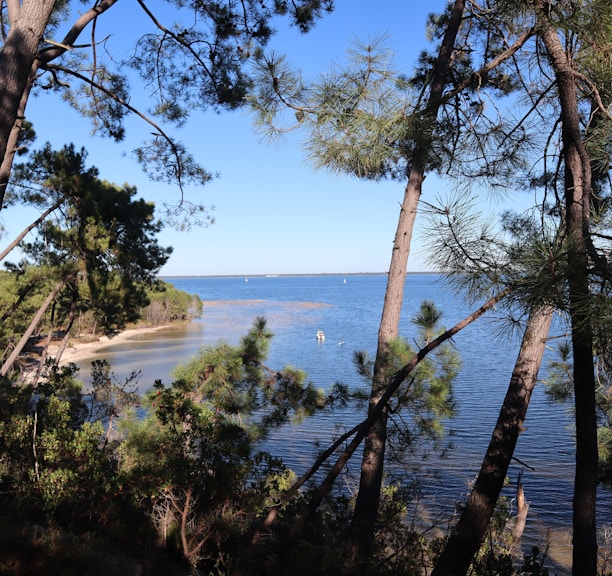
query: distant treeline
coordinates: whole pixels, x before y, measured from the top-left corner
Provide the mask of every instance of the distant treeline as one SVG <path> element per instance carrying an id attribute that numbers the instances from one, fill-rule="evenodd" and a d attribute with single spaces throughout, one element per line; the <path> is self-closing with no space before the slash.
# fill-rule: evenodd
<path id="1" fill-rule="evenodd" d="M 187 321 L 201 317 L 203 307 L 201 299 L 197 296 L 177 289 L 172 285 L 162 281 L 158 282 L 153 289 L 148 290 L 147 295 L 150 303 L 143 309 L 142 316 L 143 320 L 152 325 L 159 325 L 177 321 Z"/>

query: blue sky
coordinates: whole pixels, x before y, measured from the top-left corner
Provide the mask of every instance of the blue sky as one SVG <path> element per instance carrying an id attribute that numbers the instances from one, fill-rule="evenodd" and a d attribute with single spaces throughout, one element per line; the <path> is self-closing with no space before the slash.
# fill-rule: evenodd
<path id="1" fill-rule="evenodd" d="M 216 224 L 182 233 L 166 228 L 160 236 L 160 244 L 174 246 L 173 256 L 160 272 L 164 275 L 240 275 L 379 272 L 387 271 L 404 183 L 394 182 L 373 183 L 317 171 L 310 167 L 295 140 L 269 146 L 259 140 L 245 111 L 231 113 L 195 112 L 183 129 L 170 131 L 188 146 L 193 155 L 211 172 L 219 173 L 219 177 L 201 189 L 189 188 L 189 198 L 215 208 Z M 386 0 L 378 3 L 350 0 L 337 0 L 336 11 L 319 22 L 311 33 L 302 36 L 296 29 L 281 29 L 270 45 L 275 51 L 286 53 L 293 64 L 312 76 L 328 71 L 333 62 L 342 62 L 351 42 L 388 34 L 399 69 L 410 74 L 421 50 L 427 47 L 425 26 L 428 12 L 443 10 L 447 1 L 411 2 L 404 0 Z M 37 147 L 49 140 L 56 149 L 70 142 L 89 151 L 88 163 L 99 168 L 101 178 L 118 184 L 127 183 L 137 186 L 140 194 L 156 202 L 177 199 L 177 191 L 171 187 L 149 181 L 128 153 L 150 133 L 150 127 L 134 117 L 128 121 L 128 138 L 120 145 L 91 135 L 91 124 L 58 99 L 44 93 L 28 103 L 27 116 L 33 123 L 38 135 Z M 137 6 L 124 0 L 100 19 L 110 37 L 107 42 L 121 53 L 135 41 L 140 19 Z M 12 209 L 0 214 L 9 233 L 0 240 L 3 247 L 28 219 L 28 215 Z M 422 249 L 422 239 L 427 232 L 418 226 L 408 271 L 428 270 L 427 261 Z M 450 184 L 429 176 L 424 185 L 424 199 L 446 194 Z M 134 80 L 135 100 L 142 97 L 145 90 Z"/>

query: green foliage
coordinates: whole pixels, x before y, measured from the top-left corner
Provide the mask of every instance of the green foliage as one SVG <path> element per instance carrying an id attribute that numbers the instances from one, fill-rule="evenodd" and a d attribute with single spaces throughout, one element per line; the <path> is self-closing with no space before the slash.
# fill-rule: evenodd
<path id="1" fill-rule="evenodd" d="M 565 279 L 567 242 L 559 232 L 558 223 L 551 214 L 546 216 L 534 211 L 518 214 L 509 210 L 503 213 L 499 223 L 481 214 L 482 208 L 475 197 L 464 192 L 437 199 L 436 206 L 428 206 L 428 228 L 431 232 L 427 242 L 432 264 L 438 269 L 447 273 L 446 282 L 470 302 L 479 302 L 489 297 L 493 291 L 501 291 L 509 288 L 510 292 L 501 303 L 514 319 L 518 310 L 527 310 L 547 304 L 567 311 L 567 284 Z"/>
<path id="2" fill-rule="evenodd" d="M 99 494 L 99 490 L 106 482 L 106 473 L 108 469 L 108 462 L 98 447 L 103 430 L 101 422 L 93 423 L 85 422 L 76 432 L 70 425 L 71 418 L 69 402 L 60 400 L 53 396 L 46 407 L 46 428 L 38 435 L 40 443 L 37 447 L 40 469 L 37 479 L 38 489 L 45 508 L 53 510 L 66 509 L 76 511 L 84 504 L 88 504 L 92 497 Z"/>
<path id="3" fill-rule="evenodd" d="M 10 274 L 3 273 L 0 281 L 7 287 L 0 298 L 0 307 L 3 317 L 1 338 L 9 345 L 11 339 L 18 340 L 53 286 L 60 282 L 64 283 L 54 302 L 46 319 L 51 331 L 69 325 L 77 312 L 91 315 L 95 324 L 105 330 L 112 331 L 138 319 L 142 308 L 148 303 L 146 288 L 153 284 L 157 272 L 170 256 L 171 249 L 159 246 L 157 236 L 163 224 L 154 218 L 154 205 L 136 197 L 136 188 L 126 185 L 119 187 L 98 179 L 98 169 L 85 167 L 86 154 L 84 150 L 78 151 L 71 145 L 54 152 L 48 143 L 43 149 L 33 153 L 29 161 L 17 167 L 11 190 L 13 195 L 40 207 L 56 203 L 62 208 L 53 219 L 49 217 L 41 223 L 34 240 L 21 245 L 28 260 L 8 267 Z"/>
<path id="4" fill-rule="evenodd" d="M 382 491 L 375 536 L 375 545 L 373 551 L 373 556 L 369 561 L 372 567 L 370 573 L 383 575 L 388 574 L 416 575 L 421 573 L 421 568 L 430 562 L 431 554 L 430 542 L 426 535 L 425 523 L 420 522 L 416 512 L 418 508 L 420 495 L 419 480 L 415 480 L 409 483 L 395 483 L 385 486 Z"/>
<path id="5" fill-rule="evenodd" d="M 323 13 L 331 11 L 334 3 L 329 0 L 299 0 L 298 2 L 246 3 L 239 5 L 224 1 L 207 2 L 205 6 L 197 2 L 179 2 L 187 14 L 192 13 L 190 22 L 179 22 L 162 30 L 157 30 L 142 37 L 136 45 L 130 63 L 149 84 L 164 76 L 164 81 L 155 92 L 157 100 L 156 113 L 165 119 L 179 123 L 184 122 L 190 108 L 196 106 L 201 109 L 208 107 L 234 109 L 241 105 L 250 82 L 245 65 L 251 56 L 262 48 L 273 33 L 270 21 L 276 15 L 286 15 L 303 31 L 307 31 Z"/>
<path id="6" fill-rule="evenodd" d="M 536 546 L 533 546 L 530 553 L 524 555 L 524 560 L 523 565 L 521 568 L 521 574 L 526 574 L 536 576 L 549 576 L 549 570 L 544 565 L 547 556 Z"/>
<path id="7" fill-rule="evenodd" d="M 475 559 L 472 568 L 474 576 L 513 576 L 514 573 L 512 556 L 506 553 L 496 554 L 490 550 L 486 550 L 485 553 Z"/>
<path id="8" fill-rule="evenodd" d="M 525 22 L 516 17 L 517 10 L 504 10 L 499 14 L 497 9 L 484 12 L 468 4 L 464 10 L 465 25 L 461 27 L 449 66 L 449 94 L 430 96 L 432 90 L 440 88 L 431 81 L 436 70 L 436 56 L 423 52 L 414 74 L 409 76 L 397 70 L 383 37 L 361 42 L 348 52 L 347 62 L 316 79 L 306 79 L 290 68 L 285 58 L 272 54 L 256 57 L 255 86 L 247 98 L 257 126 L 266 138 L 277 137 L 287 132 L 300 130 L 305 134 L 304 147 L 315 166 L 368 179 L 393 178 L 404 181 L 415 163 L 425 170 L 459 176 L 466 187 L 472 179 L 486 180 L 498 188 L 506 188 L 517 170 L 529 170 L 528 151 L 536 137 L 522 126 L 516 129 L 514 116 L 506 111 L 504 98 L 522 87 L 514 58 L 507 59 L 509 47 L 525 29 Z M 449 5 L 443 15 L 431 18 L 432 37 L 442 40 L 453 5 Z"/>
<path id="9" fill-rule="evenodd" d="M 335 172 L 352 174 L 360 178 L 375 179 L 390 177 L 405 179 L 414 142 L 419 136 L 411 117 L 413 106 L 406 91 L 406 84 L 396 71 L 383 37 L 359 46 L 349 52 L 350 64 L 338 69 L 307 86 L 299 75 L 290 70 L 285 58 L 273 56 L 259 59 L 256 89 L 248 99 L 257 124 L 265 135 L 272 136 L 296 129 L 304 129 L 308 134 L 305 147 L 315 166 Z"/>
<path id="10" fill-rule="evenodd" d="M 69 145 L 58 151 L 54 151 L 48 142 L 42 149 L 30 152 L 29 159 L 14 166 L 11 181 L 8 190 L 9 197 L 16 200 L 42 208 L 53 204 L 55 200 L 67 197 L 78 197 L 82 189 L 93 185 L 99 178 L 99 171 L 94 167 L 87 168 L 85 164 L 86 154 L 83 148 L 78 152 L 73 145 Z"/>
<path id="11" fill-rule="evenodd" d="M 26 262 L 22 262 L 18 265 L 10 267 L 10 271 L 0 270 L 0 346 L 4 351 L 18 340 L 29 324 L 31 319 L 52 287 L 52 274 L 50 268 L 31 266 Z"/>
<path id="12" fill-rule="evenodd" d="M 272 22 L 281 16 L 304 32 L 308 31 L 322 15 L 333 10 L 333 0 L 307 0 L 263 2 L 229 2 L 224 0 L 207 2 L 170 0 L 160 5 L 150 6 L 143 3 L 132 5 L 134 10 L 143 9 L 142 20 L 149 25 L 140 36 L 125 36 L 122 41 L 134 47 L 126 58 L 113 47 L 113 15 L 118 9 L 112 3 L 95 8 L 95 27 L 86 26 L 91 13 L 70 27 L 70 34 L 63 40 L 55 36 L 58 24 L 69 17 L 80 18 L 77 2 L 65 2 L 61 9 L 56 9 L 45 33 L 45 38 L 56 38 L 51 48 L 47 46 L 36 55 L 39 66 L 35 85 L 60 92 L 63 99 L 91 121 L 95 132 L 121 142 L 125 136 L 125 117 L 134 112 L 150 125 L 153 137 L 135 150 L 135 155 L 152 178 L 179 184 L 182 197 L 166 208 L 177 227 L 212 221 L 205 207 L 189 202 L 182 193 L 185 185 L 191 182 L 201 186 L 212 178 L 212 174 L 200 166 L 182 144 L 169 134 L 163 124 L 183 125 L 194 109 L 232 110 L 242 106 L 251 81 L 248 65 L 252 55 L 262 50 L 274 32 Z M 141 78 L 147 110 L 137 110 L 138 102 L 125 71 L 130 68 Z M 85 42 L 76 42 L 81 29 L 90 31 L 91 37 Z M 105 50 L 97 49 L 104 42 Z"/>
<path id="13" fill-rule="evenodd" d="M 189 362 L 176 368 L 172 385 L 168 386 L 158 380 L 146 397 L 147 414 L 143 419 L 126 421 L 123 425 L 125 440 L 119 447 L 122 484 L 128 486 L 137 498 L 147 502 L 160 538 L 166 545 L 174 546 L 193 563 L 220 558 L 208 538 L 213 538 L 217 545 L 245 536 L 251 522 L 277 498 L 292 479 L 292 474 L 276 459 L 257 449 L 272 429 L 312 414 L 325 406 L 325 397 L 306 382 L 304 373 L 291 368 L 275 371 L 264 366 L 271 336 L 264 319 L 258 318 L 239 346 L 222 345 L 204 349 Z M 189 520 L 188 526 L 180 522 L 187 516 Z"/>
<path id="14" fill-rule="evenodd" d="M 512 576 L 517 575 L 524 576 L 528 575 L 539 576 L 549 576 L 549 569 L 544 565 L 548 557 L 536 546 L 532 546 L 530 553 L 524 554 L 522 562 L 520 566 L 516 567 L 511 554 L 503 552 L 495 552 L 489 549 L 475 560 L 471 569 L 470 575 L 477 576 Z"/>
<path id="15" fill-rule="evenodd" d="M 139 372 L 133 372 L 125 378 L 124 382 L 119 382 L 111 371 L 110 364 L 104 360 L 96 360 L 92 362 L 90 373 L 90 380 L 87 387 L 88 392 L 84 401 L 88 413 L 87 420 L 94 423 L 103 423 L 106 430 L 106 440 L 113 439 L 115 432 L 114 425 L 116 420 L 131 414 L 134 408 L 140 406 L 140 400 L 134 384 L 138 381 Z"/>
<path id="16" fill-rule="evenodd" d="M 141 315 L 146 322 L 152 325 L 159 325 L 179 320 L 184 320 L 186 321 L 201 317 L 203 309 L 203 304 L 199 296 L 190 294 L 186 292 L 178 290 L 171 284 L 158 280 L 149 287 L 147 287 L 147 299 L 148 303 Z"/>
<path id="17" fill-rule="evenodd" d="M 546 394 L 554 401 L 560 403 L 565 403 L 571 401 L 573 394 L 573 373 L 571 359 L 571 346 L 568 341 L 564 341 L 557 346 L 555 350 L 555 355 L 548 363 L 548 376 L 546 380 Z"/>
<path id="18" fill-rule="evenodd" d="M 240 542 L 244 545 L 258 516 L 267 512 L 295 480 L 293 473 L 278 459 L 261 450 L 261 443 L 272 429 L 310 415 L 325 406 L 327 399 L 307 382 L 304 373 L 289 367 L 276 372 L 264 364 L 272 335 L 261 317 L 236 347 L 225 345 L 205 349 L 189 363 L 177 368 L 176 379 L 169 387 L 159 381 L 141 402 L 130 387 L 137 374 L 133 374 L 122 383 L 115 380 L 107 362 L 94 362 L 86 393 L 77 378 L 75 365 L 60 368 L 49 362 L 38 384 L 18 385 L 4 378 L 0 390 L 0 502 L 7 514 L 25 517 L 75 530 L 97 530 L 125 537 L 132 518 L 139 518 L 138 538 L 147 538 L 147 525 L 156 533 L 160 545 L 179 554 L 195 566 L 230 570 L 240 555 Z"/>
<path id="19" fill-rule="evenodd" d="M 2 441 L 2 468 L 0 480 L 6 495 L 18 496 L 8 509 L 41 509 L 65 522 L 85 523 L 112 487 L 112 466 L 101 442 L 103 427 L 101 422 L 88 421 L 88 410 L 84 403 L 81 387 L 74 377 L 74 367 L 61 368 L 51 367 L 43 382 L 37 386 L 27 385 L 17 386 L 5 379 L 1 389 L 2 417 L 0 424 L 0 437 Z"/>
<path id="20" fill-rule="evenodd" d="M 248 418 L 248 426 L 257 439 L 265 437 L 270 430 L 291 420 L 295 421 L 310 415 L 325 405 L 325 396 L 306 381 L 306 373 L 288 366 L 281 370 L 271 370 L 262 363 L 267 355 L 272 334 L 267 330 L 265 320 L 258 317 L 249 333 L 242 339 L 240 347 L 233 347 L 223 344 L 214 348 L 205 349 L 188 364 L 178 367 L 174 373 L 175 381 L 192 388 L 194 397 L 198 403 L 202 402 L 234 421 L 241 422 Z M 260 418 L 254 419 L 254 413 L 261 413 Z"/>

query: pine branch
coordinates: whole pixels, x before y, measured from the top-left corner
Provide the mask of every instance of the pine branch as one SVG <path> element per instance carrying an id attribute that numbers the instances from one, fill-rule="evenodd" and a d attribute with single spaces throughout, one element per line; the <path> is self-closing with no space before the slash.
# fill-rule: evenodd
<path id="1" fill-rule="evenodd" d="M 148 116 L 108 89 L 103 85 L 91 79 L 76 71 L 61 65 L 55 64 L 47 64 L 43 68 L 50 71 L 60 71 L 79 80 L 101 92 L 128 110 L 142 119 L 157 131 L 153 136 L 161 136 L 169 145 L 175 159 L 175 171 L 178 185 L 181 192 L 181 199 L 184 200 L 184 195 L 182 165 L 181 155 L 176 143 L 161 127 Z"/>
<path id="2" fill-rule="evenodd" d="M 62 41 L 56 42 L 47 39 L 46 42 L 52 44 L 53 48 L 45 49 L 38 54 L 38 61 L 40 65 L 46 65 L 63 54 L 68 50 L 75 48 L 74 43 L 89 23 L 96 19 L 100 15 L 105 12 L 115 4 L 119 0 L 101 0 L 100 2 L 96 2 L 95 6 L 88 10 L 79 17 Z"/>
<path id="3" fill-rule="evenodd" d="M 486 76 L 490 72 L 502 63 L 515 55 L 518 51 L 535 33 L 535 28 L 530 28 L 519 37 L 514 44 L 498 56 L 486 64 L 477 71 L 457 85 L 454 89 L 442 97 L 440 103 L 446 103 L 464 90 L 470 85 L 475 82 L 480 82 L 482 77 Z"/>
<path id="4" fill-rule="evenodd" d="M 604 104 L 601 98 L 601 95 L 597 87 L 587 76 L 580 72 L 574 69 L 573 73 L 576 78 L 586 84 L 591 92 L 591 96 L 595 103 L 597 104 L 598 110 L 610 120 L 612 120 L 612 115 Z"/>
<path id="5" fill-rule="evenodd" d="M 292 498 L 303 484 L 313 476 L 342 443 L 353 435 L 353 439 L 343 451 L 326 477 L 314 492 L 302 515 L 297 520 L 288 537 L 289 542 L 295 540 L 302 531 L 307 521 L 319 506 L 324 496 L 328 493 L 336 479 L 365 437 L 380 415 L 386 408 L 393 396 L 415 368 L 427 355 L 491 309 L 511 292 L 507 288 L 491 298 L 484 304 L 453 327 L 434 339 L 416 353 L 408 363 L 395 373 L 380 400 L 372 409 L 368 417 L 343 435 L 321 454 L 312 467 L 284 493 L 279 502 L 272 507 L 251 540 L 251 545 L 246 555 L 247 558 L 252 555 L 253 549 L 258 543 L 263 530 L 270 527 L 276 518 L 281 507 Z"/>
<path id="6" fill-rule="evenodd" d="M 144 0 L 138 0 L 138 3 L 153 23 L 161 32 L 185 48 L 202 67 L 206 74 L 212 81 L 215 90 L 220 98 L 220 96 L 217 91 L 217 86 L 212 73 L 206 64 L 195 50 L 194 51 L 190 44 L 186 43 L 180 35 L 173 32 L 162 24 L 149 9 L 143 1 Z"/>

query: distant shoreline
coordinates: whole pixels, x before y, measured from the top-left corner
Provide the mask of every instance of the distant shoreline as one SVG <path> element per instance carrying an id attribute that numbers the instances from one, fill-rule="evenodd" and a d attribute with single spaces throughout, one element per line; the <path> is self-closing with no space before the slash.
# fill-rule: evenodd
<path id="1" fill-rule="evenodd" d="M 337 273 L 290 273 L 276 274 L 272 273 L 264 274 L 208 274 L 183 275 L 179 274 L 175 275 L 162 275 L 158 276 L 159 279 L 180 278 L 261 278 L 288 277 L 319 277 L 340 276 L 344 277 L 365 276 L 387 276 L 389 272 L 365 272 Z M 407 275 L 434 275 L 439 274 L 439 272 L 408 272 Z"/>

